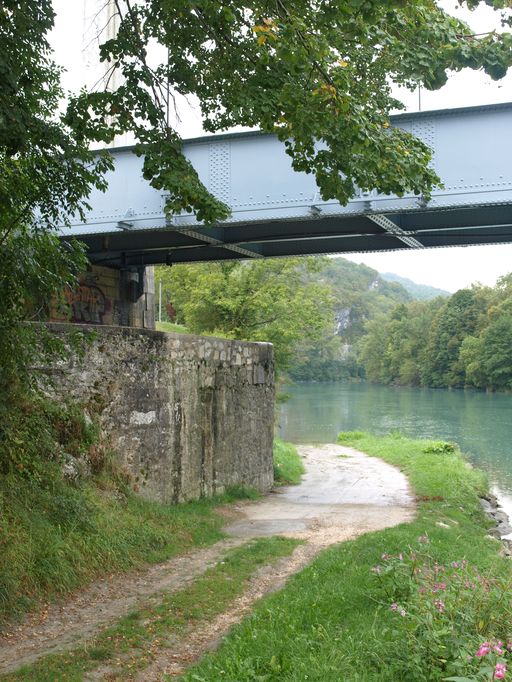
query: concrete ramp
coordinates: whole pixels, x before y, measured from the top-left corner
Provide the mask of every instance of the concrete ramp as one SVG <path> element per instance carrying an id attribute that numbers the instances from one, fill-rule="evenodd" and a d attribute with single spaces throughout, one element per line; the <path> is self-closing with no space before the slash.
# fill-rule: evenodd
<path id="1" fill-rule="evenodd" d="M 381 460 L 342 445 L 329 444 L 317 446 L 297 446 L 306 466 L 306 472 L 300 485 L 281 488 L 261 502 L 243 508 L 243 518 L 228 526 L 225 530 L 234 537 L 253 537 L 279 534 L 290 537 L 300 537 L 319 544 L 327 544 L 348 539 L 362 533 L 393 526 L 413 518 L 415 509 L 414 501 L 406 477 L 397 469 Z"/>

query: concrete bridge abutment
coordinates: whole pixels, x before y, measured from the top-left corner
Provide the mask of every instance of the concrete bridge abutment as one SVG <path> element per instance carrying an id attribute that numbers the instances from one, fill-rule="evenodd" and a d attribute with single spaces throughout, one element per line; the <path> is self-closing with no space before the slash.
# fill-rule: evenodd
<path id="1" fill-rule="evenodd" d="M 266 492 L 273 484 L 272 450 L 274 415 L 274 378 L 273 349 L 271 344 L 245 342 L 111 326 L 71 325 L 75 334 L 79 329 L 84 335 L 83 350 L 52 367 L 53 387 L 50 392 L 58 399 L 73 399 L 98 420 L 102 435 L 117 453 L 139 493 L 149 499 L 172 503 L 212 496 L 230 486 L 245 485 Z M 65 336 L 70 330 L 71 324 L 48 324 L 56 335 Z"/>

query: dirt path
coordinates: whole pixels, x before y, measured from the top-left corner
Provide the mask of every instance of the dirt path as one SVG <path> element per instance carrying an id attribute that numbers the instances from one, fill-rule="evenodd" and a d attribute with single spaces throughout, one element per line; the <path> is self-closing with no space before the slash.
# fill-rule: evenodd
<path id="1" fill-rule="evenodd" d="M 82 590 L 62 604 L 51 605 L 43 611 L 32 615 L 20 625 L 0 635 L 0 673 L 6 673 L 33 662 L 44 655 L 71 648 L 94 635 L 101 627 L 122 617 L 131 611 L 158 598 L 161 593 L 179 590 L 217 563 L 229 549 L 244 544 L 244 538 L 229 538 L 207 548 L 193 551 L 187 554 L 153 566 L 141 572 L 106 577 Z"/>
<path id="2" fill-rule="evenodd" d="M 246 591 L 232 605 L 230 609 L 211 622 L 191 629 L 181 638 L 159 653 L 153 663 L 133 678 L 137 682 L 161 682 L 164 675 L 178 676 L 210 650 L 214 650 L 233 625 L 241 621 L 250 611 L 255 602 L 265 595 L 282 587 L 290 576 L 308 565 L 320 551 L 332 544 L 351 539 L 365 533 L 397 525 L 414 518 L 415 508 L 407 480 L 397 469 L 376 458 L 372 458 L 351 448 L 332 444 L 321 446 L 298 446 L 306 467 L 306 473 L 300 486 L 283 488 L 277 495 L 268 496 L 263 502 L 241 508 L 242 518 L 228 526 L 226 530 L 234 536 L 247 538 L 268 535 L 279 535 L 305 539 L 307 544 L 299 546 L 290 557 L 285 557 L 272 567 L 264 567 L 253 576 Z M 108 679 L 105 675 L 93 679 Z"/>
<path id="3" fill-rule="evenodd" d="M 250 538 L 267 535 L 281 535 L 305 539 L 306 543 L 271 568 L 263 567 L 253 576 L 245 593 L 224 613 L 208 624 L 189 629 L 184 636 L 156 654 L 155 661 L 136 678 L 141 681 L 162 680 L 163 674 L 178 675 L 207 650 L 215 647 L 223 635 L 249 612 L 252 605 L 265 594 L 282 586 L 288 577 L 308 564 L 318 552 L 331 544 L 353 538 L 366 532 L 386 528 L 411 519 L 414 514 L 414 504 L 405 478 L 399 471 L 383 462 L 342 446 L 299 446 L 306 468 L 306 474 L 300 486 L 287 487 L 257 503 L 241 503 L 230 508 L 231 523 L 225 529 L 232 537 L 206 549 L 198 550 L 153 567 L 143 573 L 106 579 L 90 587 L 62 606 L 54 606 L 32 618 L 0 639 L 0 673 L 8 672 L 45 654 L 68 648 L 90 637 L 104 625 L 116 620 L 133 609 L 158 597 L 163 592 L 171 592 L 180 589 L 222 558 L 229 548 L 240 545 Z M 99 669 L 86 679 L 115 679 L 115 669 L 105 667 Z"/>

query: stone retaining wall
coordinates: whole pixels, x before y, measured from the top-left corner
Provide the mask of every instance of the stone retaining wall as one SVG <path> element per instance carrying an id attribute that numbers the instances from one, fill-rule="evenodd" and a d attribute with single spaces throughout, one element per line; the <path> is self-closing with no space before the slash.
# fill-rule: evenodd
<path id="1" fill-rule="evenodd" d="M 84 353 L 54 367 L 51 372 L 56 396 L 74 398 L 91 412 L 99 415 L 103 435 L 108 438 L 145 497 L 166 502 L 175 502 L 209 496 L 223 491 L 226 486 L 244 484 L 264 491 L 270 488 L 273 480 L 272 451 L 274 404 L 273 350 L 271 344 L 242 342 L 137 329 L 73 324 L 73 331 L 93 332 L 94 340 L 84 344 Z M 49 324 L 56 334 L 67 334 L 71 325 Z"/>

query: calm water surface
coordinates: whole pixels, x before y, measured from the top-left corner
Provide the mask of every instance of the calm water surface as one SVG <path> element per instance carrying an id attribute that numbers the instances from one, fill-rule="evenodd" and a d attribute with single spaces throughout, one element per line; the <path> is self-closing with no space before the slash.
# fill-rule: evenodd
<path id="1" fill-rule="evenodd" d="M 342 430 L 365 430 L 380 435 L 398 429 L 407 436 L 455 441 L 475 464 L 487 472 L 492 483 L 507 500 L 502 500 L 509 513 L 512 509 L 512 395 L 489 394 L 471 391 L 435 389 L 398 388 L 368 384 L 332 383 L 302 383 L 286 388 L 292 398 L 280 408 L 279 434 L 283 439 L 298 443 L 318 443 L 335 442 L 337 433 Z"/>

